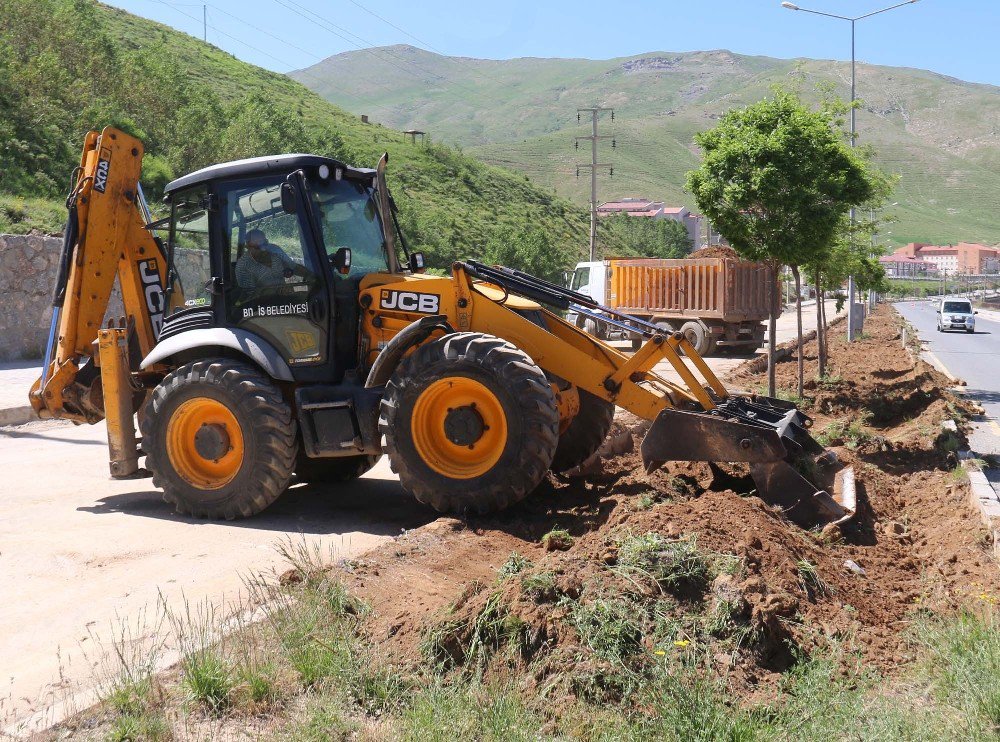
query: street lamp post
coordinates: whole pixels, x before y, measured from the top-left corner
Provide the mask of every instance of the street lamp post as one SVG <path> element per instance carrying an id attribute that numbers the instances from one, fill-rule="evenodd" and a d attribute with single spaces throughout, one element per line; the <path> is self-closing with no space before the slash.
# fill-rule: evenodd
<path id="1" fill-rule="evenodd" d="M 855 32 L 856 22 L 900 7 L 918 2 L 918 0 L 906 0 L 897 4 L 856 17 L 850 17 L 803 8 L 791 2 L 786 1 L 781 3 L 782 8 L 848 21 L 851 25 L 851 98 L 850 141 L 851 147 L 855 147 L 856 123 L 856 77 Z M 852 274 L 848 279 L 848 341 L 853 341 L 855 337 L 855 281 Z M 856 211 L 853 205 L 850 210 L 851 230 L 851 239 L 853 244 L 856 219 Z"/>

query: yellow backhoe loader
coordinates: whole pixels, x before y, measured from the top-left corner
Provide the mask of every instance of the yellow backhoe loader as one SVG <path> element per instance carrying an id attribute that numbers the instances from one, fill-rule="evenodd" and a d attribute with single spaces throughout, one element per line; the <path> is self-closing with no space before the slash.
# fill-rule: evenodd
<path id="1" fill-rule="evenodd" d="M 88 134 L 72 194 L 43 374 L 29 394 L 40 417 L 107 423 L 112 477 L 149 476 L 178 511 L 201 518 L 250 517 L 271 505 L 293 481 L 351 481 L 386 454 L 405 491 L 440 511 L 483 513 L 501 510 L 532 492 L 549 471 L 568 472 L 593 455 L 607 435 L 616 405 L 653 422 L 640 448 L 648 470 L 671 460 L 746 462 L 762 496 L 803 526 L 848 520 L 855 513 L 853 476 L 808 435 L 809 418 L 779 399 L 731 395 L 684 338 L 601 306 L 582 295 L 523 273 L 470 260 L 455 263 L 446 278 L 425 274 L 421 253 L 408 251 L 385 180 L 386 155 L 375 169 L 362 169 L 316 155 L 290 154 L 217 164 L 177 179 L 166 187 L 167 218 L 152 222 L 139 182 L 143 145 L 126 133 L 110 128 Z M 563 320 L 566 310 L 614 323 L 646 339 L 629 357 Z M 104 321 L 116 276 L 125 316 Z M 651 371 L 664 358 L 684 382 L 673 384 Z"/>

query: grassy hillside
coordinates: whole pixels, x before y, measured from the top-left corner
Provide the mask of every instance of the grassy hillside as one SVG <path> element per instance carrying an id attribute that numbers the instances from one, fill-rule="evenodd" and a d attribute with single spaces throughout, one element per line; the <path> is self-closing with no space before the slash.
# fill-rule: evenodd
<path id="1" fill-rule="evenodd" d="M 332 101 L 357 109 L 357 95 L 371 107 L 367 112 L 391 126 L 424 128 L 437 138 L 457 142 L 491 162 L 521 170 L 536 181 L 581 204 L 589 198 L 589 179 L 575 176 L 575 163 L 589 161 L 589 151 L 573 149 L 573 136 L 590 134 L 588 120 L 577 124 L 576 107 L 600 104 L 616 108 L 616 120 L 602 119 L 601 134 L 615 134 L 617 147 L 602 142 L 601 160 L 615 162 L 614 179 L 601 178 L 602 198 L 639 195 L 692 206 L 690 195 L 682 192 L 684 174 L 697 160 L 692 134 L 709 127 L 726 109 L 761 99 L 777 84 L 798 90 L 807 100 L 819 101 L 818 84 L 828 85 L 843 98 L 849 97 L 850 66 L 843 63 L 744 56 L 724 51 L 685 53 L 658 52 L 610 60 L 546 59 L 483 60 L 445 57 L 404 45 L 376 49 L 377 56 L 357 51 L 336 55 L 292 76 Z M 908 242 L 1000 241 L 1000 88 L 968 83 L 926 71 L 864 65 L 858 67 L 858 90 L 864 104 L 858 115 L 859 142 L 875 145 L 882 168 L 900 176 L 890 240 L 897 244 Z"/>
<path id="2" fill-rule="evenodd" d="M 90 0 L 6 0 L 0 19 L 0 154 L 0 230 L 57 229 L 63 216 L 37 199 L 61 199 L 87 130 L 113 124 L 140 135 L 147 147 L 143 182 L 153 194 L 169 179 L 211 162 L 285 151 L 313 151 L 372 167 L 384 150 L 390 152 L 389 182 L 399 203 L 407 236 L 430 256 L 432 265 L 444 266 L 456 257 L 475 255 L 497 233 L 516 236 L 544 229 L 544 247 L 561 261 L 585 249 L 588 226 L 587 213 L 519 174 L 488 165 L 447 145 L 413 146 L 393 129 L 366 124 L 287 77 L 257 68 L 186 34 Z"/>

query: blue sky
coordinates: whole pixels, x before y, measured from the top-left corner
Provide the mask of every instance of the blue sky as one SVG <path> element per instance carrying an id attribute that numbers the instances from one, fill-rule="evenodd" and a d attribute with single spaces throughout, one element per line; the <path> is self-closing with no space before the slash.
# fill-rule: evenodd
<path id="1" fill-rule="evenodd" d="M 651 51 L 682 51 L 724 48 L 740 53 L 789 58 L 849 59 L 850 24 L 781 8 L 779 0 L 676 0 L 624 3 L 552 0 L 512 0 L 501 3 L 476 3 L 439 0 L 411 0 L 407 2 L 363 0 L 213 0 L 207 4 L 209 41 L 242 59 L 281 72 L 303 67 L 330 55 L 371 45 L 405 43 L 452 55 L 491 58 L 527 56 L 609 58 Z M 870 63 L 924 68 L 966 80 L 1000 85 L 1000 54 L 996 53 L 1000 28 L 1000 0 L 923 0 L 858 23 L 858 59 Z M 165 0 L 114 0 L 109 3 L 197 36 L 202 36 L 202 3 Z M 802 0 L 800 6 L 843 15 L 858 15 L 893 4 L 891 0 Z M 321 24 L 309 18 L 309 10 L 326 20 Z"/>

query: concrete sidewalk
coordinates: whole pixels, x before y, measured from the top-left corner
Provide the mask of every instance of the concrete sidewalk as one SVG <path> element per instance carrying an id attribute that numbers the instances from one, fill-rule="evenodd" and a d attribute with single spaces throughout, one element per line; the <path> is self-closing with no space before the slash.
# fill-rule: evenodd
<path id="1" fill-rule="evenodd" d="M 21 425 L 36 418 L 28 401 L 28 394 L 32 385 L 41 373 L 42 360 L 27 360 L 0 363 L 0 426 Z"/>

